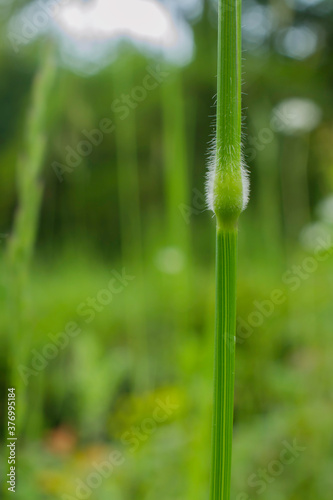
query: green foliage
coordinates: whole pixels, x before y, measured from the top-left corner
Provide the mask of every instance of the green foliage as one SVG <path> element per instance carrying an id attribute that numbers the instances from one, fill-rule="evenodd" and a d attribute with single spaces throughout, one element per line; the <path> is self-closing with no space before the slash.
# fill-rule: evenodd
<path id="1" fill-rule="evenodd" d="M 12 352 L 28 366 L 53 338 L 61 338 L 67 323 L 76 322 L 80 333 L 69 341 L 46 366 L 29 377 L 20 408 L 26 407 L 22 437 L 19 443 L 17 500 L 65 500 L 64 495 L 76 498 L 77 479 L 85 480 L 116 449 L 126 458 L 89 496 L 97 500 L 201 500 L 209 497 L 211 419 L 213 395 L 212 375 L 214 314 L 214 223 L 204 204 L 203 172 L 211 119 L 209 111 L 215 90 L 214 71 L 216 60 L 216 2 L 205 2 L 205 14 L 192 25 L 197 50 L 193 61 L 185 68 L 164 67 L 162 60 L 148 59 L 125 43 L 105 70 L 86 78 L 67 70 L 56 57 L 57 82 L 41 114 L 46 92 L 39 86 L 34 114 L 44 119 L 29 128 L 25 117 L 31 106 L 32 79 L 44 51 L 45 38 L 38 39 L 15 54 L 3 43 L 0 48 L 1 106 L 0 130 L 4 131 L 0 151 L 0 382 L 3 396 L 14 368 Z M 332 121 L 332 8 L 329 1 L 310 5 L 269 2 L 244 2 L 245 26 L 243 105 L 247 131 L 243 139 L 244 155 L 250 166 L 253 195 L 250 205 L 239 220 L 239 261 L 238 265 L 233 453 L 231 475 L 231 498 L 239 500 L 267 499 L 274 500 L 331 500 L 333 455 L 331 442 L 332 388 L 332 244 L 333 227 L 329 199 L 333 186 Z M 45 155 L 38 174 L 29 178 L 32 188 L 23 200 L 38 220 L 25 216 L 24 244 L 17 247 L 30 277 L 22 307 L 10 309 L 15 281 L 8 285 L 9 260 L 6 254 L 6 234 L 11 234 L 19 197 L 16 181 L 17 157 L 27 153 L 35 160 Z M 297 96 L 313 100 L 323 111 L 322 121 L 311 133 L 285 136 L 275 125 L 280 123 L 273 111 L 282 100 Z M 56 161 L 65 164 L 68 147 L 76 151 L 85 131 L 97 129 L 104 117 L 123 127 L 110 133 L 59 182 L 51 165 Z M 147 65 L 158 66 L 170 76 L 142 101 L 133 101 L 123 122 L 111 106 L 141 84 L 147 75 Z M 106 305 L 93 301 L 90 324 L 76 311 L 80 304 L 95 299 L 111 279 L 113 270 L 123 269 L 136 278 Z M 304 24 L 307 34 L 315 32 L 318 43 L 310 57 L 298 59 L 285 54 L 284 33 L 297 35 Z M 168 399 L 180 408 L 152 431 L 156 399 Z M 306 449 L 287 464 L 279 465 L 285 442 L 293 444 Z M 317 261 L 313 252 L 318 234 L 329 242 L 327 260 Z M 121 207 L 130 207 L 131 231 L 126 232 L 126 258 L 122 241 Z M 5 412 L 1 412 L 1 443 L 5 443 Z M 45 187 L 36 210 L 36 185 Z M 219 270 L 230 281 L 230 266 L 224 267 L 223 260 Z M 280 303 L 271 302 L 277 288 L 282 294 Z M 227 307 L 221 289 L 219 313 Z M 118 174 L 124 161 L 121 195 Z M 221 314 L 220 319 L 229 323 L 233 317 Z M 264 23 L 251 28 L 253 19 Z M 5 471 L 6 459 L 0 465 L 2 475 Z"/>

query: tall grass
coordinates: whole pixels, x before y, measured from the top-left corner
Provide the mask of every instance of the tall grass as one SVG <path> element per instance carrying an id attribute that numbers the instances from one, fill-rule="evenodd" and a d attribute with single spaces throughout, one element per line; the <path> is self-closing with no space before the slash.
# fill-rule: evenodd
<path id="1" fill-rule="evenodd" d="M 138 157 L 137 130 L 137 116 L 135 110 L 131 109 L 125 118 L 115 114 L 115 122 L 116 128 L 115 133 L 116 145 L 118 192 L 122 263 L 129 272 L 135 275 L 136 279 L 133 285 L 137 287 L 137 299 L 138 307 L 131 309 L 131 314 L 126 316 L 126 326 L 129 345 L 133 345 L 135 353 L 133 357 L 133 377 L 135 390 L 139 392 L 147 390 L 151 382 L 146 319 L 146 311 L 145 288 L 143 278 L 144 274 L 142 221 L 141 220 L 139 164 Z M 131 90 L 134 85 L 133 71 L 134 61 L 130 57 L 114 65 L 113 83 L 114 87 L 114 93 L 117 98 L 123 94 L 125 85 L 126 90 Z"/>
<path id="2" fill-rule="evenodd" d="M 184 219 L 180 210 L 181 206 L 190 204 L 190 195 L 189 188 L 190 182 L 188 168 L 188 143 L 186 101 L 182 75 L 179 69 L 171 68 L 172 76 L 161 87 L 163 127 L 163 144 L 165 199 L 165 229 L 163 237 L 164 246 L 173 248 L 180 261 L 180 265 L 176 274 L 164 276 L 166 286 L 172 289 L 169 307 L 174 311 L 178 328 L 184 332 L 188 331 L 188 314 L 183 314 L 189 300 L 191 283 L 190 271 L 191 267 L 191 253 L 190 248 L 191 244 L 190 225 Z M 167 340 L 169 346 L 173 344 L 172 333 L 177 327 L 173 324 Z M 178 282 L 175 288 L 175 278 Z"/>
<path id="3" fill-rule="evenodd" d="M 257 178 L 256 213 L 256 220 L 261 229 L 259 237 L 263 247 L 270 247 L 269 255 L 262 256 L 262 258 L 269 257 L 270 264 L 274 258 L 280 266 L 285 266 L 281 258 L 283 254 L 282 222 L 281 213 L 281 194 L 278 188 L 280 183 L 280 175 L 278 163 L 278 138 L 272 131 L 272 140 L 267 144 L 262 144 L 256 153 L 255 159 Z M 255 134 L 264 129 L 266 124 L 267 118 L 271 112 L 271 104 L 268 96 L 261 92 L 261 99 L 256 101 L 256 105 L 252 107 L 251 111 L 250 120 L 253 125 L 253 130 Z"/>
<path id="4" fill-rule="evenodd" d="M 186 129 L 185 116 L 186 118 L 185 101 L 185 96 L 182 79 L 182 76 L 179 71 L 172 69 L 173 73 L 172 80 L 162 85 L 163 120 L 164 138 L 164 147 L 165 171 L 164 175 L 166 188 L 165 191 L 167 218 L 167 239 L 169 245 L 175 245 L 179 246 L 188 261 L 190 251 L 190 241 L 189 226 L 184 221 L 180 213 L 179 207 L 182 203 L 188 205 L 190 202 L 188 171 L 188 161 Z"/>
<path id="5" fill-rule="evenodd" d="M 246 205 L 248 194 L 248 183 L 242 163 L 241 146 L 241 0 L 219 0 L 218 23 L 219 27 L 218 36 L 217 114 L 216 121 L 216 140 L 213 147 L 213 156 L 208 177 L 207 193 L 209 205 L 216 216 L 216 315 L 215 340 L 214 385 L 211 483 L 210 500 L 229 500 L 230 496 L 233 420 L 235 357 L 236 307 L 237 224 L 239 216 Z"/>
<path id="6" fill-rule="evenodd" d="M 21 432 L 28 407 L 27 393 L 18 370 L 19 365 L 25 365 L 26 357 L 30 355 L 31 331 L 26 322 L 28 298 L 28 291 L 27 286 L 29 277 L 31 261 L 35 244 L 37 230 L 43 190 L 41 177 L 47 145 L 46 132 L 46 123 L 56 71 L 52 47 L 48 45 L 42 55 L 40 66 L 32 85 L 30 109 L 26 120 L 24 144 L 22 152 L 17 161 L 17 209 L 15 214 L 12 232 L 7 246 L 7 263 L 9 283 L 9 329 L 11 333 L 9 351 L 9 366 L 12 370 L 11 377 L 11 384 L 16 388 L 18 412 L 17 417 L 17 432 Z"/>
<path id="7" fill-rule="evenodd" d="M 137 131 L 137 127 L 135 110 L 129 108 L 127 116 L 123 117 L 117 114 L 114 116 L 116 128 L 115 132 L 116 146 L 118 191 L 120 228 L 121 234 L 121 249 L 124 264 L 135 268 L 136 273 L 142 273 L 142 234 L 140 214 L 140 186 L 138 164 Z M 115 98 L 119 98 L 123 94 L 124 88 L 129 91 L 134 87 L 133 70 L 134 62 L 130 57 L 114 64 L 113 79 L 114 92 Z"/>

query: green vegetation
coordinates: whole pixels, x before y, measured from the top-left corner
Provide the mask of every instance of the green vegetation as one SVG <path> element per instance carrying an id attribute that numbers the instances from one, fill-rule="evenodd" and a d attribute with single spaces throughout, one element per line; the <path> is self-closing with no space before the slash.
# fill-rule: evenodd
<path id="1" fill-rule="evenodd" d="M 236 325 L 236 282 L 238 218 L 248 198 L 246 174 L 242 172 L 241 145 L 241 33 L 241 4 L 240 0 L 225 3 L 221 0 L 219 4 L 218 63 L 217 88 L 216 148 L 210 169 L 208 183 L 208 200 L 216 217 L 216 311 L 214 384 L 212 454 L 211 500 L 230 499 L 230 491 L 233 429 Z"/>
<path id="2" fill-rule="evenodd" d="M 222 404 L 222 391 L 213 392 L 216 220 L 205 207 L 204 182 L 207 144 L 211 134 L 212 96 L 216 93 L 217 15 L 213 2 L 206 2 L 203 15 L 191 20 L 196 48 L 192 62 L 182 68 L 144 54 L 124 41 L 102 70 L 85 77 L 61 62 L 59 48 L 55 42 L 55 74 L 47 76 L 46 37 L 37 38 L 15 53 L 3 44 L 0 48 L 1 87 L 0 212 L 0 327 L 1 409 L 6 408 L 6 391 L 13 384 L 20 385 L 23 396 L 17 401 L 22 420 L 18 437 L 17 500 L 110 500 L 208 500 L 211 471 L 211 414 L 221 424 L 218 450 L 231 451 L 232 401 L 234 393 L 234 426 L 231 461 L 225 462 L 225 478 L 230 477 L 230 498 L 237 500 L 331 500 L 332 442 L 332 313 L 333 229 L 332 204 L 333 175 L 332 126 L 332 7 L 328 1 L 305 6 L 305 2 L 243 2 L 243 130 L 243 154 L 251 175 L 251 201 L 239 220 L 237 288 L 237 317 L 234 312 L 236 236 L 234 228 L 222 221 L 217 234 L 217 255 L 221 257 L 217 278 L 218 331 L 236 331 L 236 349 L 217 335 L 221 387 L 225 387 L 228 405 Z M 303 105 L 294 119 L 282 104 L 295 97 L 310 100 L 322 112 L 315 124 Z M 6 411 L 1 411 L 1 478 L 6 470 Z M 239 167 L 239 110 L 233 124 L 238 143 L 230 175 Z M 313 42 L 288 45 L 285 35 L 306 36 Z M 17 167 L 23 165 L 30 184 L 19 185 Z M 235 194 L 237 211 L 242 207 L 237 170 Z M 25 219 L 18 228 L 15 215 L 24 204 Z M 222 467 L 222 455 L 215 455 L 216 478 Z M 62 165 L 62 183 L 53 168 L 55 162 Z M 216 159 L 222 173 L 226 151 Z M 229 99 L 219 106 L 241 105 Z M 234 355 L 236 365 L 234 387 L 232 378 Z M 240 63 L 233 77 L 239 82 Z M 25 3 L 11 2 L 11 10 Z M 149 74 L 149 90 L 143 88 Z M 7 486 L 2 482 L 1 499 Z"/>

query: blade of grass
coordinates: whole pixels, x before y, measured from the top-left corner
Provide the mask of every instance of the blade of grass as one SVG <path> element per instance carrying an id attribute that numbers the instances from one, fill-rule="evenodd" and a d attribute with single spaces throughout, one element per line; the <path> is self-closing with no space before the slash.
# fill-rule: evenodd
<path id="1" fill-rule="evenodd" d="M 30 354 L 31 333 L 26 325 L 27 285 L 37 230 L 43 190 L 40 179 L 46 150 L 46 144 L 45 129 L 49 103 L 56 73 L 52 47 L 48 46 L 43 54 L 40 68 L 33 82 L 30 110 L 26 122 L 26 132 L 23 155 L 18 159 L 17 168 L 18 207 L 15 215 L 12 233 L 8 242 L 7 253 L 9 284 L 9 305 L 11 340 L 9 361 L 11 370 L 11 383 L 16 388 L 17 400 L 17 405 L 20 410 L 17 415 L 16 431 L 17 435 L 22 430 L 28 406 L 26 389 L 18 370 L 19 365 L 26 365 L 25 360 Z"/>
<path id="2" fill-rule="evenodd" d="M 239 215 L 246 206 L 248 195 L 248 184 L 245 171 L 242 165 L 241 143 L 241 0 L 219 0 L 219 11 L 217 99 L 216 142 L 213 147 L 213 156 L 208 177 L 207 190 L 208 202 L 216 217 L 216 309 L 213 414 L 211 481 L 210 500 L 230 500 L 230 492 L 232 448 L 235 359 L 236 304 L 237 229 Z"/>
<path id="3" fill-rule="evenodd" d="M 217 230 L 216 249 L 216 324 L 215 347 L 213 430 L 213 448 L 211 490 L 211 500 L 228 500 L 230 496 L 231 461 L 232 451 L 233 416 L 234 388 L 235 358 L 236 303 L 236 271 L 237 249 L 237 229 L 225 231 Z"/>
<path id="4" fill-rule="evenodd" d="M 149 343 L 146 319 L 146 299 L 144 281 L 143 239 L 141 218 L 142 212 L 140 204 L 140 188 L 137 133 L 137 116 L 135 110 L 131 110 L 125 120 L 116 115 L 115 120 L 116 127 L 115 134 L 117 154 L 117 169 L 121 241 L 123 264 L 135 274 L 136 278 L 135 286 L 137 287 L 136 302 L 139 302 L 139 307 L 133 308 L 132 303 L 128 303 L 132 313 L 126 317 L 126 324 L 129 346 L 133 347 L 136 354 L 133 358 L 133 379 L 135 390 L 139 392 L 149 389 L 151 382 L 151 369 L 149 357 Z M 133 68 L 134 64 L 131 59 L 127 59 L 123 62 L 118 62 L 113 75 L 113 83 L 116 96 L 121 96 L 124 90 L 124 82 L 130 89 L 133 85 Z M 130 296 L 129 300 L 134 300 Z"/>
<path id="5" fill-rule="evenodd" d="M 184 224 L 184 221 L 180 214 L 179 207 L 182 203 L 188 205 L 190 202 L 187 149 L 185 96 L 183 86 L 182 77 L 180 73 L 173 69 L 173 77 L 171 81 L 164 83 L 161 89 L 162 93 L 164 140 L 165 180 L 166 190 L 165 194 L 166 202 L 168 235 L 167 233 L 168 245 L 178 245 L 184 253 L 185 258 L 187 263 L 189 258 L 190 250 L 190 237 L 188 225 Z"/>
<path id="6" fill-rule="evenodd" d="M 165 339 L 165 351 L 170 353 L 177 343 L 173 336 L 178 328 L 185 332 L 189 331 L 188 323 L 189 315 L 184 313 L 189 302 L 191 286 L 191 275 L 190 226 L 182 217 L 179 207 L 183 205 L 189 206 L 190 201 L 188 163 L 188 145 L 186 100 L 182 76 L 179 70 L 170 67 L 171 78 L 161 86 L 164 150 L 164 168 L 166 230 L 164 243 L 166 247 L 173 247 L 179 251 L 179 255 L 183 262 L 181 267 L 176 275 L 164 275 L 163 279 L 166 287 L 170 287 L 170 301 L 169 305 L 174 324 L 170 326 L 170 331 Z M 175 366 L 169 367 L 174 371 L 180 365 L 176 362 Z"/>

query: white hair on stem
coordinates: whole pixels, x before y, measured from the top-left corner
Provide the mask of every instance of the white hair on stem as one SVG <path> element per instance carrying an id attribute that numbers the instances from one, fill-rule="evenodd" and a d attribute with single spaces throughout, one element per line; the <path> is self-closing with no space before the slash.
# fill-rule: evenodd
<path id="1" fill-rule="evenodd" d="M 217 166 L 217 153 L 216 136 L 211 141 L 209 145 L 208 152 L 208 170 L 206 176 L 206 198 L 207 204 L 209 209 L 215 213 L 214 206 L 215 197 L 214 192 L 215 182 L 215 178 Z M 240 165 L 234 165 L 233 169 L 236 173 L 240 167 L 241 172 L 242 188 L 242 195 L 243 201 L 242 208 L 243 212 L 247 206 L 249 200 L 250 188 L 250 184 L 248 171 L 242 154 L 241 159 Z M 222 164 L 230 164 L 230 157 L 224 161 L 220 158 L 219 163 Z"/>

